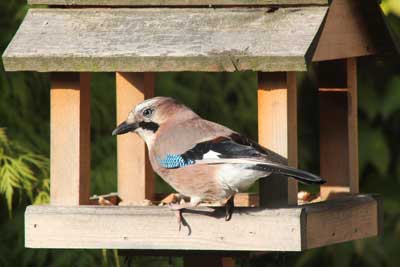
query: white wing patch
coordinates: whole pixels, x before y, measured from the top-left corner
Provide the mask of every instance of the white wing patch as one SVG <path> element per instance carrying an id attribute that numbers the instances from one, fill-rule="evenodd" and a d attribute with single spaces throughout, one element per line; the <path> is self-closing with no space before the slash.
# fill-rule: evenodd
<path id="1" fill-rule="evenodd" d="M 217 156 L 221 155 L 220 153 L 210 150 L 210 151 L 203 155 L 203 159 L 219 159 L 219 157 Z"/>

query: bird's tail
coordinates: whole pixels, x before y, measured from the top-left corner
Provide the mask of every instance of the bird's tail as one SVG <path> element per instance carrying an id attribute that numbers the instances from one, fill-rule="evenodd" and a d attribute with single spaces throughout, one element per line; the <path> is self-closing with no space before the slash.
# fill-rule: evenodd
<path id="1" fill-rule="evenodd" d="M 291 167 L 283 165 L 271 163 L 261 163 L 256 165 L 255 164 L 254 169 L 261 170 L 277 174 L 281 174 L 283 175 L 292 177 L 299 181 L 303 183 L 310 184 L 322 184 L 326 182 L 325 180 L 318 176 L 308 172 Z"/>

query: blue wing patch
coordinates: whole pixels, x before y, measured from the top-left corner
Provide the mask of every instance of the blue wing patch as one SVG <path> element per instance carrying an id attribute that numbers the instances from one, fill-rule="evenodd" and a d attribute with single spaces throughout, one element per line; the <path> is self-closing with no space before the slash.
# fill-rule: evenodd
<path id="1" fill-rule="evenodd" d="M 175 168 L 179 168 L 194 164 L 195 162 L 194 160 L 190 159 L 186 159 L 182 156 L 180 155 L 168 154 L 163 158 L 159 158 L 158 160 L 160 164 L 163 168 L 171 169 Z"/>

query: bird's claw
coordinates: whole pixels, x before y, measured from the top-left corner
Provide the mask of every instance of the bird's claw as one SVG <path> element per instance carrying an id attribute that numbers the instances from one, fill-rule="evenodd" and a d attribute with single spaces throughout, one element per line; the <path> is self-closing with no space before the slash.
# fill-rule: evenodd
<path id="1" fill-rule="evenodd" d="M 178 230 L 181 231 L 183 218 L 182 214 L 182 210 L 185 208 L 180 205 L 175 203 L 171 203 L 167 206 L 172 210 L 173 210 L 177 219 L 178 225 Z"/>
<path id="2" fill-rule="evenodd" d="M 229 221 L 232 217 L 233 212 L 234 208 L 234 196 L 230 197 L 226 203 L 225 208 L 225 221 Z"/>
<path id="3" fill-rule="evenodd" d="M 178 209 L 180 210 L 176 210 L 175 213 L 175 214 L 177 218 L 178 225 L 178 229 L 179 233 L 181 231 L 182 223 L 182 209 Z"/>

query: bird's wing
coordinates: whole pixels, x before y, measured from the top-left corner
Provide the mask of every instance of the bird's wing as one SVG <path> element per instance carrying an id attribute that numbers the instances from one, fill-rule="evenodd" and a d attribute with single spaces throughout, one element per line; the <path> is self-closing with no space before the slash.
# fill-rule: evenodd
<path id="1" fill-rule="evenodd" d="M 268 162 L 286 165 L 287 162 L 285 158 L 276 153 L 261 146 L 255 142 L 236 133 L 230 133 L 230 135 L 217 137 L 192 145 L 192 147 L 181 153 L 172 153 L 162 154 L 162 158 L 158 158 L 160 165 L 165 168 L 179 168 L 196 163 L 199 164 L 211 164 L 234 163 L 262 162 L 263 163 Z"/>
<path id="2" fill-rule="evenodd" d="M 325 182 L 321 178 L 313 174 L 287 166 L 287 162 L 285 158 L 276 153 L 261 146 L 255 142 L 238 134 L 234 133 L 229 136 L 223 136 L 199 143 L 184 153 L 179 155 L 173 155 L 169 154 L 164 158 L 159 160 L 162 166 L 169 169 L 185 167 L 194 164 L 203 164 L 210 165 L 227 164 L 233 166 L 241 165 L 246 167 L 246 169 L 268 173 L 275 173 L 293 177 L 302 182 L 307 183 L 315 183 L 319 184 Z"/>
<path id="3" fill-rule="evenodd" d="M 196 144 L 196 145 L 184 153 L 182 154 L 183 158 L 190 160 L 224 159 L 241 159 L 273 162 L 281 164 L 287 164 L 286 158 L 268 149 L 261 146 L 257 143 L 236 133 L 233 133 L 228 136 L 222 136 Z"/>

